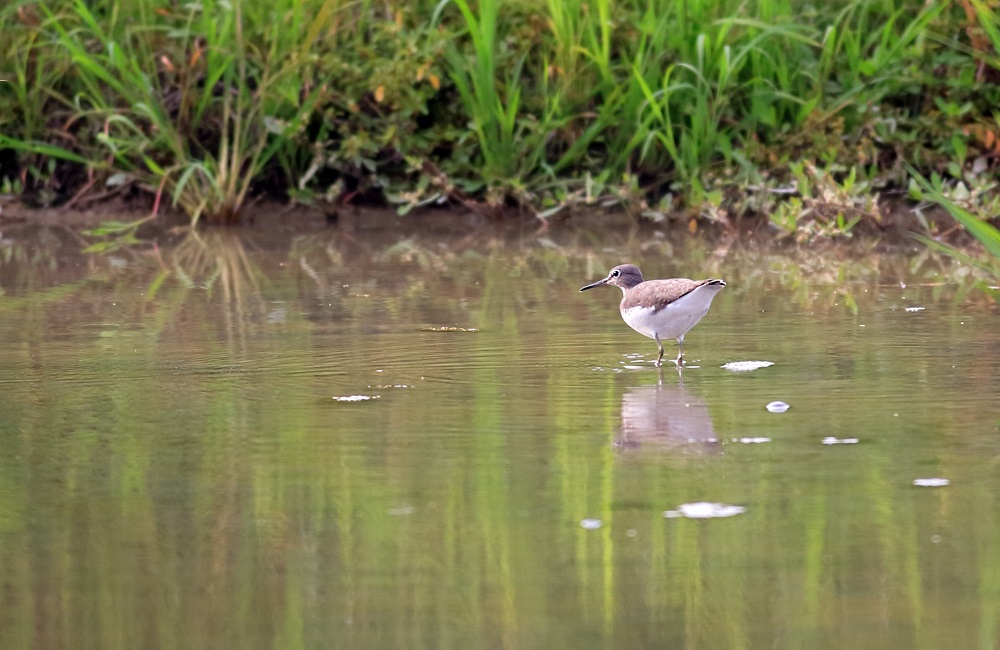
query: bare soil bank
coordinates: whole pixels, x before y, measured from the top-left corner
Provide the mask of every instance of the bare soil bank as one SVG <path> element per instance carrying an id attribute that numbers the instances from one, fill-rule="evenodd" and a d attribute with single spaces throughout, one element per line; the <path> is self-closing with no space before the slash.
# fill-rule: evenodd
<path id="1" fill-rule="evenodd" d="M 647 232 L 651 236 L 686 233 L 713 238 L 732 236 L 739 240 L 785 240 L 797 244 L 838 241 L 848 246 L 855 241 L 869 248 L 874 237 L 884 246 L 913 245 L 909 233 L 921 233 L 959 247 L 976 246 L 976 242 L 943 210 L 936 206 L 921 206 L 905 201 L 884 201 L 877 220 L 873 215 L 862 219 L 847 236 L 815 237 L 806 231 L 790 233 L 773 226 L 763 214 L 734 221 L 712 221 L 680 214 L 658 222 L 635 217 L 622 208 L 574 210 L 541 220 L 524 210 L 480 211 L 463 207 L 424 209 L 400 217 L 392 208 L 330 205 L 307 206 L 263 200 L 246 207 L 244 223 L 238 226 L 203 226 L 207 228 L 242 228 L 285 234 L 302 234 L 333 227 L 343 231 L 360 233 L 394 231 L 401 236 L 417 234 L 424 236 L 538 236 L 553 228 L 574 230 Z M 0 196 L 0 226 L 9 228 L 16 225 L 61 226 L 74 231 L 92 228 L 109 221 L 133 222 L 150 217 L 149 206 L 137 207 L 135 201 L 112 200 L 83 208 L 29 207 L 13 197 Z M 188 221 L 181 212 L 167 210 L 139 228 L 140 236 L 152 237 L 187 227 Z M 932 231 L 928 233 L 924 223 L 931 224 Z"/>

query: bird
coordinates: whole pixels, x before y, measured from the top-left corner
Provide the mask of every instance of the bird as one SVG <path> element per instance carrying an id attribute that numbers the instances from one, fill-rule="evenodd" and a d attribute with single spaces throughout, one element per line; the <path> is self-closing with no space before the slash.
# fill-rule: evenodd
<path id="1" fill-rule="evenodd" d="M 722 279 L 693 280 L 685 278 L 644 280 L 640 269 L 630 263 L 613 267 L 606 277 L 581 288 L 581 292 L 603 285 L 619 286 L 623 293 L 619 308 L 622 318 L 632 329 L 647 337 L 655 340 L 660 351 L 655 365 L 661 367 L 664 354 L 662 339 L 676 339 L 678 344 L 678 356 L 675 362 L 678 367 L 684 367 L 683 342 L 685 336 L 707 313 L 716 294 L 727 285 Z"/>

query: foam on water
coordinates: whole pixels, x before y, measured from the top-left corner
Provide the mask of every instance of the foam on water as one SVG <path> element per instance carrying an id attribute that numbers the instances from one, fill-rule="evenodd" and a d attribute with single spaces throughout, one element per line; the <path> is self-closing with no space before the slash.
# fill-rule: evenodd
<path id="1" fill-rule="evenodd" d="M 663 512 L 664 518 L 677 518 L 682 517 L 696 519 L 719 518 L 731 517 L 746 512 L 746 508 L 742 506 L 731 505 L 727 504 L 706 502 L 696 502 L 694 503 L 681 504 L 676 510 L 668 510 Z"/>
<path id="2" fill-rule="evenodd" d="M 942 487 L 950 484 L 950 480 L 945 478 L 919 478 L 913 480 L 913 485 L 920 487 Z"/>
<path id="3" fill-rule="evenodd" d="M 748 372 L 768 367 L 773 366 L 775 362 L 767 361 L 733 361 L 722 365 L 721 368 L 732 372 Z"/>

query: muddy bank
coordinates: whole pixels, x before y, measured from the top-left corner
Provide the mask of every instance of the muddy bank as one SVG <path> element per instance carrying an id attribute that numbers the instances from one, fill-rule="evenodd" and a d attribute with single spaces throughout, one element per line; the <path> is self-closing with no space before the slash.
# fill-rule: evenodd
<path id="1" fill-rule="evenodd" d="M 866 250 L 874 239 L 886 246 L 909 245 L 909 233 L 920 233 L 960 247 L 975 245 L 974 240 L 939 206 L 898 200 L 881 202 L 878 214 L 867 215 L 847 231 L 823 233 L 805 228 L 791 233 L 772 224 L 767 215 L 756 215 L 739 219 L 713 218 L 678 213 L 658 220 L 649 219 L 621 207 L 567 210 L 545 219 L 539 219 L 529 212 L 510 208 L 500 211 L 460 207 L 426 208 L 401 216 L 393 209 L 375 206 L 320 204 L 310 206 L 261 199 L 247 207 L 242 225 L 221 227 L 302 235 L 332 227 L 348 232 L 392 231 L 403 237 L 416 234 L 446 236 L 541 234 L 554 229 L 643 232 L 652 237 L 693 235 L 712 238 L 731 237 L 746 241 L 785 241 L 798 244 L 837 241 L 849 246 L 864 240 Z M 10 228 L 21 225 L 63 227 L 78 231 L 98 226 L 108 221 L 133 222 L 148 219 L 139 229 L 141 236 L 153 239 L 189 225 L 187 217 L 179 210 L 164 210 L 154 218 L 145 202 L 113 200 L 84 208 L 30 207 L 12 197 L 0 197 L 0 226 Z"/>

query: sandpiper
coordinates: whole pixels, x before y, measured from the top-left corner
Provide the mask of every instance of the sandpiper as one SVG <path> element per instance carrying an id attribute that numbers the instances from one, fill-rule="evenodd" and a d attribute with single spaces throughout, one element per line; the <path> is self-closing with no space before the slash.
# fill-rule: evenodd
<path id="1" fill-rule="evenodd" d="M 721 279 L 692 280 L 684 278 L 662 279 L 644 281 L 640 271 L 635 265 L 625 264 L 614 267 L 605 278 L 582 287 L 580 292 L 602 285 L 618 286 L 624 292 L 619 308 L 623 319 L 632 329 L 656 341 L 659 348 L 656 366 L 661 368 L 664 352 L 661 339 L 676 339 L 680 348 L 676 363 L 679 367 L 684 365 L 682 344 L 685 334 L 693 328 L 708 311 L 715 296 L 727 284 Z"/>

